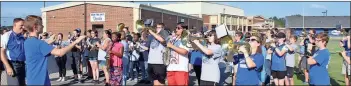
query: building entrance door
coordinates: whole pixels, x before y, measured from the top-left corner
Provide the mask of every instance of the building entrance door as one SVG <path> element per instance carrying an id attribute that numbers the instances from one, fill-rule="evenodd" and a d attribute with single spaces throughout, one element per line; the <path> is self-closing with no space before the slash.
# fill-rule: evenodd
<path id="1" fill-rule="evenodd" d="M 98 33 L 98 37 L 101 38 L 103 37 L 104 29 L 103 28 L 103 24 L 95 24 L 93 25 L 92 26 L 92 30 L 96 30 Z"/>

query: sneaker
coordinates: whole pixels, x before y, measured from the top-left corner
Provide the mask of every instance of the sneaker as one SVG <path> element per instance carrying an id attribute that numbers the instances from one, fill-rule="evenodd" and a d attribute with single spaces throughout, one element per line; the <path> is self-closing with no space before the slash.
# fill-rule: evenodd
<path id="1" fill-rule="evenodd" d="M 66 81 L 65 78 L 66 77 L 62 77 L 61 81 Z"/>
<path id="2" fill-rule="evenodd" d="M 97 85 L 98 83 L 99 85 L 99 80 L 95 80 Z"/>
<path id="3" fill-rule="evenodd" d="M 131 77 L 130 79 L 126 80 L 128 81 L 132 81 Z"/>
<path id="4" fill-rule="evenodd" d="M 135 79 L 132 81 L 136 82 L 139 80 Z"/>
<path id="5" fill-rule="evenodd" d="M 62 79 L 62 77 L 61 77 L 57 80 L 55 81 L 61 81 Z"/>
<path id="6" fill-rule="evenodd" d="M 309 83 L 305 81 L 306 82 L 303 82 L 304 85 L 308 85 Z"/>

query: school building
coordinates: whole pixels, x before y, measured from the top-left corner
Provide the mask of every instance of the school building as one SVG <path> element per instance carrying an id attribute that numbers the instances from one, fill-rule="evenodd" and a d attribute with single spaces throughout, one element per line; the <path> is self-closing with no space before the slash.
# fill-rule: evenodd
<path id="1" fill-rule="evenodd" d="M 66 36 L 70 32 L 79 27 L 83 32 L 91 29 L 98 30 L 101 35 L 101 31 L 109 29 L 116 31 L 118 23 L 124 23 L 126 27 L 128 27 L 131 32 L 137 32 L 136 25 L 136 21 L 140 19 L 146 21 L 144 20 L 150 19 L 154 20 L 153 24 L 154 26 L 158 23 L 164 23 L 167 29 L 171 30 L 175 29 L 177 22 L 183 22 L 190 27 L 197 27 L 199 28 L 203 26 L 203 22 L 202 18 L 197 17 L 178 12 L 168 10 L 148 5 L 129 2 L 69 2 L 67 3 L 41 8 L 42 15 L 44 28 L 44 32 L 51 32 L 56 33 L 60 32 Z"/>

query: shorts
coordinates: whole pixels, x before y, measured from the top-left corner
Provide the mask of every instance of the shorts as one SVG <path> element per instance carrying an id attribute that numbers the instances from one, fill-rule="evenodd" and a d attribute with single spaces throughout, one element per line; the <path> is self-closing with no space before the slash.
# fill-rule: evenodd
<path id="1" fill-rule="evenodd" d="M 273 78 L 284 79 L 286 75 L 286 71 L 276 71 L 272 70 L 272 74 Z"/>
<path id="2" fill-rule="evenodd" d="M 303 69 L 309 70 L 310 66 L 311 65 L 307 64 L 307 59 L 304 55 L 301 59 L 300 64 L 300 68 Z"/>
<path id="3" fill-rule="evenodd" d="M 148 73 L 150 80 L 158 80 L 161 84 L 165 84 L 166 74 L 167 76 L 166 71 L 166 66 L 162 64 L 148 64 Z"/>
<path id="4" fill-rule="evenodd" d="M 97 61 L 97 58 L 95 57 L 89 57 L 89 59 L 88 57 L 89 61 Z"/>
<path id="5" fill-rule="evenodd" d="M 188 72 L 180 71 L 168 71 L 167 74 L 168 85 L 188 85 L 189 79 L 189 74 Z"/>
<path id="6" fill-rule="evenodd" d="M 234 71 L 232 72 L 237 73 L 238 68 L 238 64 L 235 64 L 233 67 L 233 68 Z"/>
<path id="7" fill-rule="evenodd" d="M 349 64 L 348 67 L 348 68 L 346 68 L 346 64 L 348 63 L 344 62 L 342 65 L 342 74 L 346 74 L 346 69 L 349 69 L 348 70 L 348 75 L 351 75 L 350 72 L 351 69 L 350 68 L 351 68 Z"/>
<path id="8" fill-rule="evenodd" d="M 293 67 L 289 67 L 287 66 L 286 76 L 289 78 L 293 78 L 294 71 Z"/>
<path id="9" fill-rule="evenodd" d="M 201 80 L 200 83 L 201 86 L 216 86 L 217 83 L 218 85 L 218 83 L 210 81 L 207 81 Z"/>
<path id="10" fill-rule="evenodd" d="M 99 67 L 106 67 L 106 60 L 99 60 Z"/>

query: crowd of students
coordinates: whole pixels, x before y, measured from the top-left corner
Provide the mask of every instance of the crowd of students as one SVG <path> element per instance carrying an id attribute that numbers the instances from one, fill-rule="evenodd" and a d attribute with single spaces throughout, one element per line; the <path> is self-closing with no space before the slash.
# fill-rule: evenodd
<path id="1" fill-rule="evenodd" d="M 328 66 L 330 59 L 330 53 L 326 46 L 329 41 L 329 36 L 325 33 L 316 33 L 314 29 L 309 30 L 308 36 L 296 36 L 291 29 L 282 30 L 274 29 L 267 30 L 263 33 L 257 34 L 250 32 L 243 32 L 237 31 L 232 37 L 234 44 L 248 43 L 251 49 L 247 50 L 244 45 L 238 48 L 239 54 L 235 54 L 231 62 L 224 56 L 228 54 L 224 49 L 221 43 L 216 30 L 209 30 L 204 32 L 198 31 L 191 31 L 189 35 L 207 39 L 201 41 L 197 39 L 191 40 L 193 48 L 188 46 L 189 41 L 184 39 L 189 36 L 184 36 L 189 29 L 184 23 L 178 23 L 175 30 L 171 33 L 165 29 L 165 25 L 161 23 L 156 24 L 156 32 L 149 30 L 143 31 L 139 33 L 129 32 L 128 28 L 124 28 L 122 31 L 114 32 L 111 30 L 104 30 L 102 36 L 98 36 L 98 30 L 88 30 L 83 36 L 80 28 L 76 29 L 68 36 L 68 40 L 63 40 L 64 37 L 62 33 L 55 34 L 50 32 L 45 32 L 39 35 L 42 31 L 43 27 L 41 17 L 30 15 L 24 19 L 18 18 L 14 19 L 14 23 L 12 31 L 6 32 L 1 36 L 1 61 L 8 76 L 8 85 L 50 85 L 50 81 L 47 68 L 49 57 L 54 57 L 56 61 L 59 71 L 59 77 L 57 81 L 66 81 L 66 69 L 67 58 L 72 58 L 72 62 L 71 66 L 74 75 L 75 81 L 81 82 L 85 79 L 92 79 L 92 83 L 99 84 L 99 70 L 101 69 L 105 77 L 104 83 L 107 85 L 127 85 L 126 83 L 130 81 L 138 81 L 155 85 L 189 85 L 189 72 L 194 71 L 199 85 L 223 85 L 227 77 L 225 73 L 225 68 L 231 68 L 232 81 L 233 85 L 269 85 L 274 83 L 276 85 L 294 85 L 293 75 L 295 66 L 303 70 L 305 77 L 305 82 L 310 85 L 330 85 L 330 80 L 328 72 Z M 345 49 L 341 54 L 345 61 L 345 70 L 349 70 L 346 65 L 350 63 L 350 37 L 346 36 L 340 42 L 340 46 Z M 83 66 L 86 66 L 86 70 L 88 78 L 83 78 Z M 295 53 L 299 56 L 298 65 L 295 65 Z M 346 85 L 349 85 L 347 73 L 343 72 L 345 76 Z M 170 53 L 167 52 L 166 49 L 170 49 Z M 167 56 L 170 60 L 165 61 Z M 137 80 L 140 74 L 141 79 Z M 300 44 L 297 40 L 301 40 Z"/>

